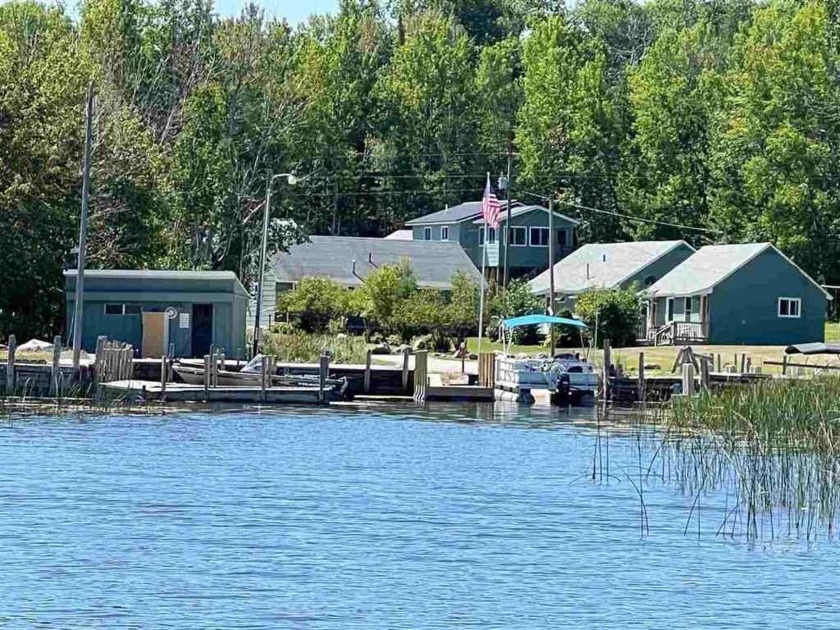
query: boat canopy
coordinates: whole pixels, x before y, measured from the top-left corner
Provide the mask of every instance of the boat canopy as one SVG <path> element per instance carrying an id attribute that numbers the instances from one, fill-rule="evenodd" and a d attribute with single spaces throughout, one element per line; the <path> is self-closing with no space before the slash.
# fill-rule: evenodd
<path id="1" fill-rule="evenodd" d="M 816 342 L 812 343 L 805 343 L 788 346 L 785 350 L 785 354 L 801 354 L 805 355 L 824 354 L 840 354 L 840 344 L 828 344 L 820 342 Z"/>
<path id="2" fill-rule="evenodd" d="M 579 320 L 540 314 L 534 314 L 506 319 L 502 321 L 502 326 L 509 328 L 514 328 L 524 326 L 532 325 L 555 324 L 566 325 L 582 329 L 588 328 L 586 324 Z"/>

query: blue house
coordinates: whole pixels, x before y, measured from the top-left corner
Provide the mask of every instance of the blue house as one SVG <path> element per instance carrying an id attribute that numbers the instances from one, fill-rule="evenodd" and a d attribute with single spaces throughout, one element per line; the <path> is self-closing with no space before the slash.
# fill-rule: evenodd
<path id="1" fill-rule="evenodd" d="M 812 278 L 770 243 L 752 243 L 748 244 L 705 246 L 641 293 L 647 300 L 646 335 L 649 342 L 657 345 L 685 343 L 776 345 L 824 341 L 824 330 L 827 301 L 832 298 Z"/>
<path id="2" fill-rule="evenodd" d="M 411 229 L 413 240 L 452 242 L 459 243 L 478 269 L 482 268 L 482 253 L 486 254 L 486 267 L 496 276 L 504 266 L 504 239 L 509 238 L 510 271 L 513 277 L 529 275 L 547 268 L 549 261 L 549 238 L 555 238 L 555 258 L 559 260 L 574 250 L 575 231 L 578 221 L 557 212 L 554 213 L 554 236 L 549 234 L 549 211 L 542 206 L 511 203 L 511 218 L 509 227 L 506 206 L 503 202 L 497 230 L 490 227 L 485 235 L 484 223 L 481 214 L 482 203 L 478 201 L 463 203 L 407 222 L 406 227 Z"/>

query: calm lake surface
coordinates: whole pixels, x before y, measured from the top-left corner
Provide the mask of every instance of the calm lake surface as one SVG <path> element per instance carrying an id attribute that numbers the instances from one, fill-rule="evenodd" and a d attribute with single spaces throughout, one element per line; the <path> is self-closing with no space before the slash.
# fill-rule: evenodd
<path id="1" fill-rule="evenodd" d="M 840 544 L 824 538 L 809 544 L 793 536 L 755 543 L 715 536 L 726 504 L 723 496 L 704 497 L 696 518 L 685 532 L 693 500 L 666 483 L 651 483 L 644 489 L 651 534 L 640 537 L 640 500 L 629 479 L 640 446 L 632 436 L 614 433 L 609 440 L 611 478 L 596 482 L 591 479 L 596 433 L 583 410 L 576 416 L 546 408 L 520 409 L 498 405 L 391 409 L 273 410 L 267 413 L 176 414 L 163 417 L 66 418 L 16 421 L 0 428 L 0 628 L 335 628 L 838 628 Z"/>

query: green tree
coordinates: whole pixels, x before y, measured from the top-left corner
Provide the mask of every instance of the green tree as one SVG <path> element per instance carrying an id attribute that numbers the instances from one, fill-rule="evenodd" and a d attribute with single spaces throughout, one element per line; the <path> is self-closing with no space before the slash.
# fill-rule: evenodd
<path id="1" fill-rule="evenodd" d="M 362 314 L 371 320 L 378 326 L 387 330 L 392 330 L 394 325 L 394 316 L 403 301 L 407 299 L 418 290 L 417 282 L 408 260 L 404 259 L 397 264 L 391 265 L 384 265 L 366 276 L 362 285 L 357 290 L 360 309 Z"/>
<path id="2" fill-rule="evenodd" d="M 307 332 L 312 332 L 322 333 L 326 331 L 331 321 L 337 319 L 357 314 L 354 310 L 355 305 L 350 292 L 346 287 L 328 278 L 322 277 L 304 277 L 293 290 L 281 293 L 278 297 L 278 310 L 295 316 L 299 327 Z"/>
<path id="3" fill-rule="evenodd" d="M 575 311 L 589 328 L 589 332 L 596 335 L 599 346 L 603 344 L 603 339 L 610 339 L 612 344 L 617 347 L 634 345 L 638 333 L 641 304 L 636 291 L 632 289 L 626 290 L 591 290 L 580 294 L 575 303 Z"/>

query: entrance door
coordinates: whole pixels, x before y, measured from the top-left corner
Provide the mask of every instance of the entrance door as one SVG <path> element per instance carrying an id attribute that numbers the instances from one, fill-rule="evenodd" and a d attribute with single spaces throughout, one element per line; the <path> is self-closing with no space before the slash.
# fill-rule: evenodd
<path id="1" fill-rule="evenodd" d="M 192 355 L 195 357 L 202 357 L 208 354 L 212 343 L 213 337 L 212 333 L 213 327 L 213 308 L 212 304 L 194 304 L 192 310 L 192 324 L 191 339 Z"/>
<path id="2" fill-rule="evenodd" d="M 168 322 L 166 318 L 166 314 L 162 312 L 144 312 L 142 314 L 142 356 L 145 358 L 158 358 L 164 356 L 165 352 L 166 338 L 166 326 Z"/>

